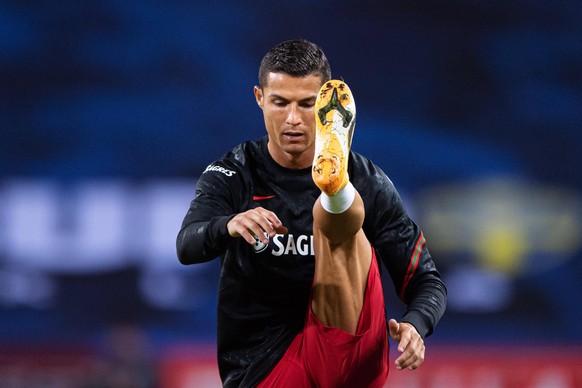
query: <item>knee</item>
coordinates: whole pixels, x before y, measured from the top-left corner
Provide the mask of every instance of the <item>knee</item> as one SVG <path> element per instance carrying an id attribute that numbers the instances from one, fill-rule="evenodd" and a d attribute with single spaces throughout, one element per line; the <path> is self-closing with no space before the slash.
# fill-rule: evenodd
<path id="1" fill-rule="evenodd" d="M 355 237 L 356 235 L 362 227 L 364 218 L 364 211 L 363 207 L 353 206 L 345 212 L 337 214 L 329 213 L 322 209 L 319 211 L 314 210 L 314 229 L 317 228 L 323 236 L 327 238 L 331 244 L 339 244 Z"/>

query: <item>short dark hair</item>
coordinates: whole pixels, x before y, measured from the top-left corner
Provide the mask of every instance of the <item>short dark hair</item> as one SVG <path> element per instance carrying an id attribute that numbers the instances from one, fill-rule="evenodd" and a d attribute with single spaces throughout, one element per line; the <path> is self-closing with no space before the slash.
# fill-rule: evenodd
<path id="1" fill-rule="evenodd" d="M 291 40 L 280 43 L 271 49 L 262 59 L 259 70 L 259 84 L 262 89 L 266 85 L 268 74 L 272 72 L 284 73 L 292 76 L 301 77 L 311 75 L 320 75 L 322 84 L 331 79 L 331 71 L 329 63 L 323 51 L 319 46 L 304 39 L 298 39 L 296 40 Z"/>

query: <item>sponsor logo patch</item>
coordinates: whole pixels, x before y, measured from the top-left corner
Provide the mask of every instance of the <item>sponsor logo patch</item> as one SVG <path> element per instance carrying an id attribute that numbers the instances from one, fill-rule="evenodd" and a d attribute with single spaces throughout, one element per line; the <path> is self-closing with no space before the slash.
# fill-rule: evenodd
<path id="1" fill-rule="evenodd" d="M 204 171 L 203 173 L 210 172 L 218 172 L 223 174 L 229 177 L 234 175 L 236 172 L 225 168 L 221 166 L 213 165 L 215 164 L 210 164 Z"/>
<path id="2" fill-rule="evenodd" d="M 265 244 L 256 237 L 255 238 L 255 243 L 252 247 L 254 252 L 259 253 L 264 251 L 271 246 L 270 254 L 274 256 L 290 255 L 309 256 L 314 256 L 313 239 L 313 235 L 299 235 L 295 236 L 292 234 L 282 235 L 284 234 L 276 234 L 273 239 L 269 241 L 269 244 Z M 268 238 L 268 233 L 264 235 Z"/>
<path id="3" fill-rule="evenodd" d="M 262 252 L 267 249 L 268 245 L 269 244 L 265 244 L 256 236 L 254 236 L 255 242 L 253 246 L 252 247 L 254 251 L 254 252 L 258 253 Z M 264 232 L 265 237 L 268 239 L 269 239 L 268 233 Z"/>

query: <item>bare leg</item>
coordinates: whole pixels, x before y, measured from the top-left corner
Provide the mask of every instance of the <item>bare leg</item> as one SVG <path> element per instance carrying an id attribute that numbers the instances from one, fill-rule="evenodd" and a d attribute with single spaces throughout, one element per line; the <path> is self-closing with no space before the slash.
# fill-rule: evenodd
<path id="1" fill-rule="evenodd" d="M 371 246 L 361 228 L 364 218 L 364 206 L 360 196 L 357 192 L 354 200 L 350 207 L 342 213 L 334 214 L 324 210 L 319 198 L 313 208 L 314 223 L 313 227 L 315 256 L 315 273 L 312 306 L 313 312 L 323 324 L 341 329 L 351 334 L 355 334 L 362 308 L 367 279 L 371 261 Z"/>

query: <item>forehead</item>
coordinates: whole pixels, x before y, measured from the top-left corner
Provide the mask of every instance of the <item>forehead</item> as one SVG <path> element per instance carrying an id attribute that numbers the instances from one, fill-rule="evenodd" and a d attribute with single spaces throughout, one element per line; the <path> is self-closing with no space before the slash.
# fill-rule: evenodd
<path id="1" fill-rule="evenodd" d="M 296 95 L 300 95 L 304 98 L 317 95 L 322 84 L 321 76 L 315 75 L 301 76 L 297 77 L 284 73 L 276 73 L 272 72 L 267 75 L 267 81 L 263 92 L 268 96 L 274 94 L 285 97 Z"/>

